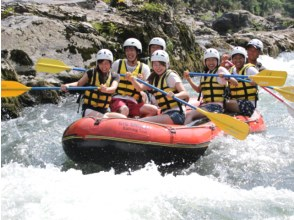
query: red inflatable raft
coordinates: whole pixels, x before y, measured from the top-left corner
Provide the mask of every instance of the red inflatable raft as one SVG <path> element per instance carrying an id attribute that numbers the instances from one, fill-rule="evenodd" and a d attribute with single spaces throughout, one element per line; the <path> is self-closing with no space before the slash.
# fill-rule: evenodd
<path id="1" fill-rule="evenodd" d="M 70 125 L 65 131 L 62 138 L 63 148 L 67 156 L 75 162 L 94 162 L 103 165 L 116 166 L 114 165 L 139 164 L 144 164 L 152 160 L 157 164 L 168 163 L 188 163 L 196 161 L 205 151 L 212 140 L 218 135 L 223 133 L 220 129 L 207 119 L 202 119 L 197 121 L 192 125 L 170 125 L 153 123 L 135 119 L 103 119 L 97 120 L 90 117 L 85 117 L 78 120 Z M 261 132 L 266 130 L 263 118 L 257 111 L 251 118 L 240 116 L 236 117 L 250 125 L 250 133 Z"/>

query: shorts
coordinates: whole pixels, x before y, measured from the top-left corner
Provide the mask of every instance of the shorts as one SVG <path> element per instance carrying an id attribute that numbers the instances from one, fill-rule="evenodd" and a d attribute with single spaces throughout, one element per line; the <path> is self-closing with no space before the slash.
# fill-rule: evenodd
<path id="1" fill-rule="evenodd" d="M 253 114 L 255 110 L 255 106 L 253 105 L 251 101 L 247 100 L 237 100 L 238 106 L 239 104 L 240 113 L 245 116 L 249 116 L 249 117 L 253 115 L 251 114 Z"/>
<path id="2" fill-rule="evenodd" d="M 217 104 L 206 104 L 202 106 L 199 106 L 203 109 L 205 109 L 209 112 L 219 113 L 223 113 L 224 111 L 223 107 L 221 105 Z"/>
<path id="3" fill-rule="evenodd" d="M 140 108 L 145 104 L 142 102 L 137 104 L 132 101 L 126 99 L 112 98 L 110 105 L 110 108 L 112 112 L 119 112 L 119 109 L 123 106 L 127 106 L 129 109 L 129 116 L 131 117 L 140 116 Z"/>
<path id="4" fill-rule="evenodd" d="M 169 111 L 163 114 L 169 115 L 169 116 L 173 122 L 174 124 L 183 125 L 185 121 L 185 115 L 184 113 L 177 110 L 173 110 Z"/>

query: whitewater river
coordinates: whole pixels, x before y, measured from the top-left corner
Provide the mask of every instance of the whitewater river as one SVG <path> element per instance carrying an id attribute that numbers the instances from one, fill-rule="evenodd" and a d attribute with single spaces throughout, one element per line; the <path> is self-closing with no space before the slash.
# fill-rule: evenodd
<path id="1" fill-rule="evenodd" d="M 226 219 L 294 219 L 294 119 L 289 114 L 285 106 L 261 89 L 258 108 L 264 116 L 267 126 L 267 133 L 250 135 L 244 142 L 230 137 L 218 137 L 210 145 L 204 156 L 179 175 L 168 174 L 164 176 L 158 171 L 156 165 L 151 163 L 141 170 L 117 174 L 112 170 L 92 173 L 85 175 L 78 166 L 68 160 L 62 149 L 61 139 L 64 129 L 72 122 L 80 117 L 77 111 L 77 105 L 74 97 L 67 97 L 58 105 L 49 104 L 24 109 L 22 117 L 1 123 L 1 216 L 3 220 L 40 220 L 49 219 L 60 220 L 103 219 L 138 220 L 145 219 L 149 220 Z M 294 53 L 285 53 L 274 59 L 264 55 L 261 60 L 268 69 L 285 70 L 289 73 L 286 85 L 294 85 Z"/>

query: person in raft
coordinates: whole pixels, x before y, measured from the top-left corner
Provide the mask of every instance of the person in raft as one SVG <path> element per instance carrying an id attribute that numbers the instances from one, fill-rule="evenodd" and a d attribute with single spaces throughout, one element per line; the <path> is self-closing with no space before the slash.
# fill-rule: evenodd
<path id="1" fill-rule="evenodd" d="M 107 113 L 111 99 L 113 94 L 117 88 L 120 79 L 119 75 L 115 73 L 110 71 L 113 60 L 113 55 L 111 51 L 107 49 L 102 49 L 97 52 L 96 67 L 89 70 L 83 75 L 81 79 L 75 82 L 70 83 L 61 85 L 61 90 L 67 92 L 67 88 L 71 86 L 82 86 L 86 85 L 93 86 L 97 86 L 99 90 L 87 90 L 84 92 L 82 110 L 82 116 L 95 117 L 99 118 L 118 117 L 123 118 L 124 116 L 120 114 L 116 113 Z"/>
<path id="2" fill-rule="evenodd" d="M 149 43 L 148 48 L 149 57 L 141 58 L 141 61 L 148 65 L 151 70 L 152 70 L 151 58 L 150 56 L 157 50 L 162 50 L 166 51 L 166 43 L 164 39 L 160 37 L 155 37 L 151 39 Z"/>
<path id="3" fill-rule="evenodd" d="M 145 104 L 142 100 L 142 95 L 134 87 L 129 81 L 125 79 L 125 76 L 121 76 L 119 84 L 110 104 L 111 112 L 118 112 L 126 116 L 135 117 L 149 116 L 157 114 L 157 107 L 153 105 L 149 104 Z M 149 77 L 150 73 L 149 67 L 145 64 L 138 61 L 138 56 L 142 51 L 142 47 L 141 42 L 137 39 L 133 38 L 129 38 L 124 42 L 123 46 L 125 54 L 126 59 L 119 59 L 114 62 L 112 66 L 112 70 L 118 74 L 122 74 L 131 73 L 135 77 L 139 78 L 145 81 Z"/>
<path id="4" fill-rule="evenodd" d="M 174 71 L 169 68 L 169 55 L 163 50 L 156 50 L 151 57 L 152 67 L 153 71 L 148 79 L 149 84 L 166 92 L 167 96 L 158 91 L 154 90 L 148 86 L 140 83 L 130 74 L 127 74 L 126 77 L 134 86 L 137 90 L 147 90 L 152 91 L 156 99 L 158 106 L 161 110 L 161 114 L 159 115 L 143 118 L 141 120 L 148 121 L 166 124 L 176 124 L 180 125 L 184 124 L 185 118 L 185 106 L 178 102 L 173 99 L 173 97 L 177 97 L 179 99 L 188 100 L 189 96 L 183 85 L 182 81 L 179 75 Z"/>
<path id="5" fill-rule="evenodd" d="M 262 64 L 262 63 L 257 60 L 262 53 L 263 49 L 263 44 L 260 40 L 256 39 L 253 39 L 249 41 L 246 47 L 247 51 L 248 57 L 247 63 L 250 63 L 255 65 L 255 67 L 258 71 L 262 71 L 262 70 L 266 69 Z"/>
<path id="6" fill-rule="evenodd" d="M 223 105 L 225 100 L 225 88 L 229 81 L 233 85 L 238 85 L 237 81 L 233 78 L 225 78 L 222 76 L 230 74 L 225 67 L 220 66 L 220 56 L 218 51 L 213 48 L 208 48 L 204 53 L 204 58 L 205 72 L 209 74 L 218 74 L 220 77 L 210 76 L 205 76 L 200 78 L 200 84 L 198 85 L 192 81 L 188 71 L 184 71 L 184 76 L 195 91 L 198 92 L 202 99 L 201 103 L 199 107 L 204 110 L 209 112 L 224 113 Z M 186 115 L 185 125 L 193 121 L 194 120 L 204 117 L 206 116 L 196 110 L 190 110 Z"/>
<path id="7" fill-rule="evenodd" d="M 150 70 L 152 70 L 151 57 L 154 51 L 158 50 L 162 50 L 166 51 L 166 43 L 164 39 L 160 37 L 155 37 L 151 39 L 148 46 L 148 52 L 149 56 L 147 57 L 141 58 L 141 61 L 149 66 Z M 150 92 L 146 91 L 141 91 L 142 98 L 145 103 L 156 105 L 156 101 L 155 98 Z"/>
<path id="8" fill-rule="evenodd" d="M 228 112 L 237 113 L 246 116 L 250 116 L 253 114 L 257 104 L 258 96 L 258 90 L 257 85 L 254 81 L 248 82 L 243 82 L 239 81 L 237 86 L 231 83 L 229 86 L 230 95 L 229 93 L 229 99 L 226 101 L 225 108 Z M 231 56 L 232 56 L 232 61 L 235 66 L 229 71 L 233 74 L 251 76 L 249 75 L 254 75 L 258 73 L 258 70 L 253 66 L 255 65 L 250 63 L 246 64 L 247 54 L 245 48 L 238 46 L 233 48 Z"/>

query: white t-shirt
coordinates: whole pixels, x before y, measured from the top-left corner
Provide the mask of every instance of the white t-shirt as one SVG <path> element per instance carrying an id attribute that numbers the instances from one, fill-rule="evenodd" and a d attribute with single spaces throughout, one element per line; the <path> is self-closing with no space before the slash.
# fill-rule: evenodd
<path id="1" fill-rule="evenodd" d="M 146 81 L 150 74 L 150 70 L 149 66 L 143 63 L 142 64 L 142 72 L 143 80 L 145 80 Z M 113 98 L 117 98 L 129 100 L 134 102 L 137 103 L 137 102 L 134 98 L 130 96 L 114 95 Z M 118 71 L 119 63 L 121 59 L 117 59 L 112 65 L 112 71 L 119 74 Z M 128 72 L 132 72 L 136 69 L 137 65 L 133 66 L 128 65 L 127 61 L 126 64 L 126 68 Z"/>

